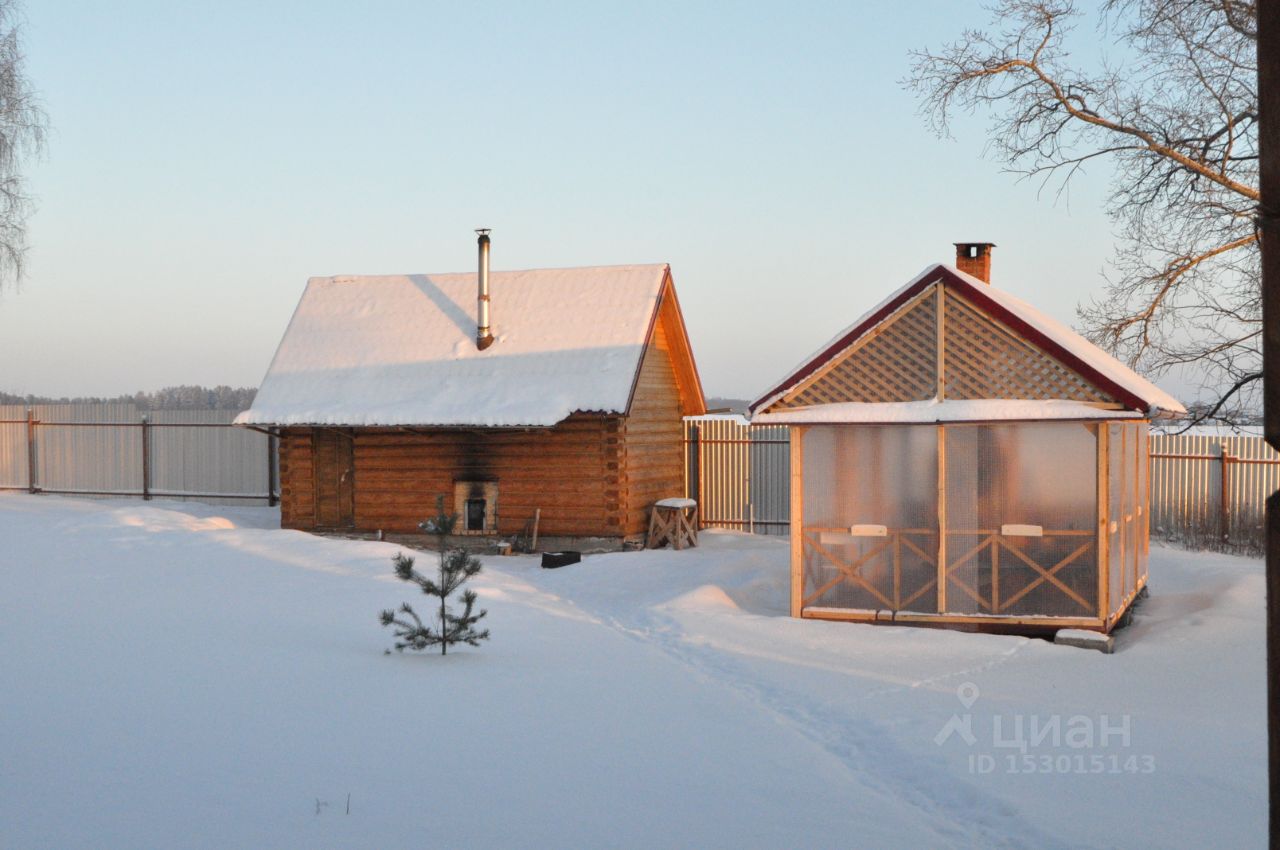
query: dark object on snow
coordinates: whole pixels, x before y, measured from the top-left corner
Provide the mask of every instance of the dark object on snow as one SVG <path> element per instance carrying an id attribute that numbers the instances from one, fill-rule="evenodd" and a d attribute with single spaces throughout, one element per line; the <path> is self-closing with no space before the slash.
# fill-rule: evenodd
<path id="1" fill-rule="evenodd" d="M 581 553 L 577 551 L 563 551 L 561 552 L 549 552 L 543 553 L 541 566 L 545 569 L 551 569 L 581 562 Z"/>

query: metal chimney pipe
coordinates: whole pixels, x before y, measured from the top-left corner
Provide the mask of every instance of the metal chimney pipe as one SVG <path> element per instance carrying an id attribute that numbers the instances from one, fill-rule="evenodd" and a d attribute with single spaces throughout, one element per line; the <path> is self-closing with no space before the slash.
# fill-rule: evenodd
<path id="1" fill-rule="evenodd" d="M 478 285 L 476 346 L 480 350 L 485 350 L 495 341 L 490 329 L 490 294 L 489 290 L 490 228 L 480 228 L 475 231 L 478 235 Z"/>

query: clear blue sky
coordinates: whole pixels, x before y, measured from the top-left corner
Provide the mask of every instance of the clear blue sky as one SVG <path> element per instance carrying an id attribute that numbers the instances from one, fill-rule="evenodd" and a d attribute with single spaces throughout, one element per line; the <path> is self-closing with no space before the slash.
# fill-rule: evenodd
<path id="1" fill-rule="evenodd" d="M 823 4 L 569 3 L 281 2 L 267 3 L 29 2 L 26 35 L 29 69 L 52 119 L 48 156 L 29 170 L 39 209 L 32 223 L 29 275 L 21 289 L 0 295 L 0 389 L 41 394 L 114 394 L 183 383 L 257 385 L 309 275 L 457 271 L 474 267 L 474 226 L 493 227 L 495 268 L 671 262 L 708 394 L 751 397 L 844 325 L 932 261 L 950 261 L 953 240 L 995 241 L 994 282 L 1071 322 L 1077 302 L 1099 292 L 1113 237 L 1103 212 L 1105 167 L 1076 184 L 1068 207 L 983 158 L 985 119 L 961 122 L 954 142 L 930 135 L 898 81 L 908 73 L 908 49 L 939 44 L 965 26 L 985 25 L 986 14 L 969 2 L 846 2 Z"/>

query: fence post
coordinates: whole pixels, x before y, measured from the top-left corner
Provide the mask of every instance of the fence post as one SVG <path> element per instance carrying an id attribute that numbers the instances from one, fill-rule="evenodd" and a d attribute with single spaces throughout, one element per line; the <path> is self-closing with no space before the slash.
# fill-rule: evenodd
<path id="1" fill-rule="evenodd" d="M 753 441 L 753 432 L 749 427 L 746 436 L 745 489 L 747 518 L 745 525 L 749 533 L 754 534 L 754 509 L 752 487 L 752 473 L 755 456 Z"/>
<path id="2" fill-rule="evenodd" d="M 278 442 L 278 438 L 268 433 L 267 446 L 268 492 L 269 506 L 274 507 L 278 505 L 277 489 L 278 485 L 277 478 L 276 458 Z"/>
<path id="3" fill-rule="evenodd" d="M 1219 520 L 1221 540 L 1224 544 L 1229 542 L 1230 520 L 1230 506 L 1228 465 L 1232 460 L 1225 443 L 1220 443 L 1220 463 L 1221 467 L 1220 478 L 1220 520 Z"/>
<path id="4" fill-rule="evenodd" d="M 27 445 L 28 487 L 29 493 L 34 494 L 38 491 L 37 480 L 37 459 L 35 437 L 35 422 L 33 409 L 29 406 L 26 411 L 27 415 L 27 425 L 26 429 Z"/>
<path id="5" fill-rule="evenodd" d="M 142 496 L 144 500 L 151 500 L 150 487 L 151 475 L 149 425 L 149 418 L 147 414 L 142 414 L 141 418 L 142 440 Z"/>
<path id="6" fill-rule="evenodd" d="M 699 530 L 705 526 L 706 517 L 705 482 L 706 477 L 704 467 L 705 455 L 701 429 L 701 424 L 696 428 L 697 447 L 697 517 Z"/>

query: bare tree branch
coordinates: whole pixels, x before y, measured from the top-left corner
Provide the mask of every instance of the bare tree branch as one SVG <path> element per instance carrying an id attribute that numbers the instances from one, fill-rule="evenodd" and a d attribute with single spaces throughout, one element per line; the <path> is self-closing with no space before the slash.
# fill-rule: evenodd
<path id="1" fill-rule="evenodd" d="M 1059 197 L 1085 163 L 1107 157 L 1117 166 L 1107 207 L 1119 239 L 1105 296 L 1079 310 L 1088 336 L 1131 364 L 1155 376 L 1193 363 L 1217 416 L 1229 408 L 1233 416 L 1249 414 L 1257 384 L 1246 379 L 1259 368 L 1259 250 L 1255 223 L 1258 197 L 1256 54 L 1256 4 L 1247 0 L 1107 0 L 1098 27 L 1113 38 L 1115 51 L 1095 71 L 1071 65 L 1065 44 L 1078 14 L 1071 0 L 1003 0 L 992 9 L 999 34 L 971 31 L 937 51 L 916 51 L 907 85 L 918 93 L 924 118 L 941 135 L 949 134 L 950 117 L 958 110 L 991 114 L 989 150 L 1017 175 L 1057 181 Z"/>

